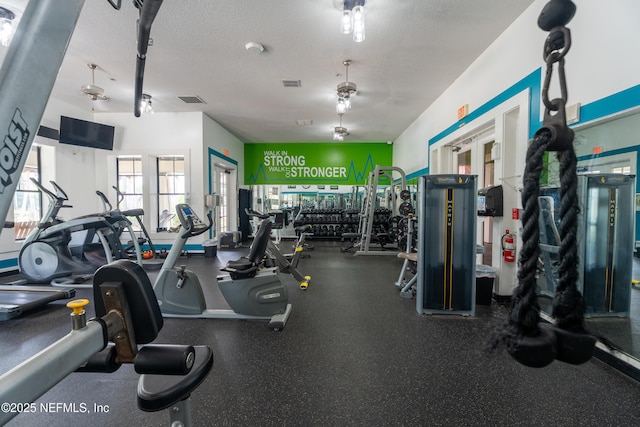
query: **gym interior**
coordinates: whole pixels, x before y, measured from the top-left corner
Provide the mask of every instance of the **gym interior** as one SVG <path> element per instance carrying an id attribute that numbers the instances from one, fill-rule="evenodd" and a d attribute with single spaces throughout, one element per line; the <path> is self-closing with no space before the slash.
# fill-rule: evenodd
<path id="1" fill-rule="evenodd" d="M 0 425 L 20 426 L 81 424 L 363 426 L 376 425 L 640 425 L 640 251 L 640 189 L 637 178 L 640 120 L 640 4 L 636 1 L 522 0 L 505 2 L 348 0 L 214 4 L 200 0 L 189 6 L 160 0 L 52 1 L 0 0 L 1 35 L 0 114 L 7 130 L 0 153 L 0 217 L 5 218 L 0 239 Z M 4 27 L 19 23 L 11 39 Z"/>

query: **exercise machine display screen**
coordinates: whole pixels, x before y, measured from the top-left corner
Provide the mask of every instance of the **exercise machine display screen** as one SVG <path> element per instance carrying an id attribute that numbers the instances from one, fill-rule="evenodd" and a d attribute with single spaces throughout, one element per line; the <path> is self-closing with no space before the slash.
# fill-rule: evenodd
<path id="1" fill-rule="evenodd" d="M 190 229 L 195 230 L 207 229 L 209 226 L 202 221 L 192 210 L 188 204 L 177 204 L 176 207 L 176 211 L 179 219 L 183 227 L 188 230 Z"/>

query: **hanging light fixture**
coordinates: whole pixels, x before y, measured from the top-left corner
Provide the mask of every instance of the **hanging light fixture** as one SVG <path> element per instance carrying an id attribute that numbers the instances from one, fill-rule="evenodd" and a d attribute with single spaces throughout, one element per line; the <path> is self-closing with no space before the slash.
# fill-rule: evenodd
<path id="1" fill-rule="evenodd" d="M 80 90 L 89 97 L 93 101 L 101 100 L 107 101 L 110 99 L 106 95 L 104 89 L 100 87 L 95 84 L 95 71 L 98 65 L 90 63 L 86 65 L 91 69 L 92 77 L 92 84 L 82 85 Z"/>
<path id="2" fill-rule="evenodd" d="M 364 7 L 364 0 L 357 0 L 355 5 L 352 10 L 353 28 L 353 38 L 354 42 L 360 42 L 364 41 L 365 37 Z"/>
<path id="3" fill-rule="evenodd" d="M 347 9 L 346 5 L 346 1 L 345 3 L 345 7 L 342 13 L 341 28 L 341 32 L 344 34 L 352 34 L 353 30 L 352 9 Z"/>
<path id="4" fill-rule="evenodd" d="M 140 104 L 140 109 L 143 113 L 152 114 L 154 113 L 151 99 L 152 99 L 151 95 L 145 94 L 143 92 L 142 97 Z"/>
<path id="5" fill-rule="evenodd" d="M 351 95 L 355 94 L 357 90 L 357 86 L 355 83 L 348 81 L 348 68 L 352 61 L 347 59 L 343 61 L 346 69 L 345 76 L 345 81 L 337 85 L 337 92 L 338 100 L 336 106 L 336 111 L 339 115 L 344 114 L 347 110 L 351 108 L 351 104 L 350 99 Z"/>
<path id="6" fill-rule="evenodd" d="M 4 7 L 0 6 L 0 44 L 7 47 L 10 43 L 12 38 L 15 31 L 13 22 L 16 16 L 14 12 Z"/>
<path id="7" fill-rule="evenodd" d="M 341 31 L 345 34 L 353 34 L 353 40 L 356 42 L 362 42 L 365 38 L 364 13 L 364 8 L 365 0 L 344 0 L 341 21 Z"/>
<path id="8" fill-rule="evenodd" d="M 347 110 L 351 108 L 350 98 L 345 98 L 343 95 L 339 94 L 338 96 L 338 100 L 336 106 L 336 111 L 338 114 L 342 114 L 346 113 Z"/>
<path id="9" fill-rule="evenodd" d="M 340 124 L 334 128 L 333 139 L 335 141 L 343 141 L 345 136 L 349 134 L 348 133 L 347 128 L 343 127 L 342 124 L 342 114 L 339 114 L 339 116 Z"/>

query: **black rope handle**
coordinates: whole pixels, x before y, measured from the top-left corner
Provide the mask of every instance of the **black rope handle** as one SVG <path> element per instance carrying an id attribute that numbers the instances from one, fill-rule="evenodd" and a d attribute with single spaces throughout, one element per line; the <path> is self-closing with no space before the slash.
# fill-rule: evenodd
<path id="1" fill-rule="evenodd" d="M 521 363 L 531 367 L 543 367 L 557 359 L 568 363 L 579 364 L 588 361 L 592 356 L 596 341 L 595 337 L 587 332 L 584 323 L 584 301 L 577 287 L 578 274 L 577 229 L 579 208 L 577 194 L 577 160 L 573 146 L 574 132 L 567 127 L 565 111 L 567 99 L 567 88 L 564 70 L 564 61 L 571 45 L 570 31 L 565 26 L 574 17 L 576 6 L 569 0 L 551 0 L 544 8 L 538 20 L 540 28 L 549 32 L 544 48 L 544 57 L 547 67 L 542 93 L 545 109 L 543 125 L 536 133 L 527 151 L 522 194 L 522 235 L 523 245 L 518 262 L 518 283 L 512 296 L 510 313 L 507 323 L 498 330 L 492 344 L 494 348 L 503 342 L 511 355 Z M 555 325 L 540 323 L 540 309 L 535 291 L 537 262 L 540 254 L 539 241 L 539 206 L 540 178 L 543 167 L 543 159 L 546 151 L 556 151 L 560 167 L 560 218 L 559 279 L 554 297 L 552 315 L 555 319 Z M 561 97 L 550 100 L 548 96 L 553 69 L 557 63 Z"/>

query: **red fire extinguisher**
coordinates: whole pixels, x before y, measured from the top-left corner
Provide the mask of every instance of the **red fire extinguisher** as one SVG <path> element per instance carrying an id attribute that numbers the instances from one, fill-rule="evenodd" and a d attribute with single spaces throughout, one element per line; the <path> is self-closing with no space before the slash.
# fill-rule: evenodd
<path id="1" fill-rule="evenodd" d="M 514 235 L 510 234 L 509 230 L 506 230 L 506 234 L 503 235 L 501 240 L 502 242 L 503 258 L 505 262 L 515 262 L 515 250 Z"/>

